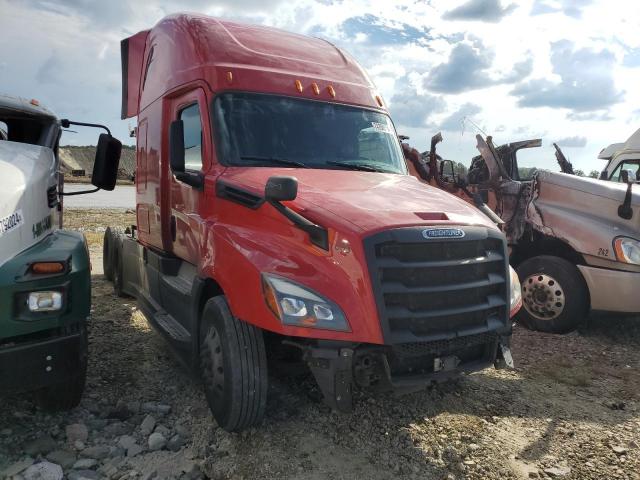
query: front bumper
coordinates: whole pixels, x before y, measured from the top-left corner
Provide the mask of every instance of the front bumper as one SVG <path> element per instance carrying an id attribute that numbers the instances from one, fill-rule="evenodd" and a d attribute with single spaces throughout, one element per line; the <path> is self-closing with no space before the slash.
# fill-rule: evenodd
<path id="1" fill-rule="evenodd" d="M 44 387 L 61 382 L 78 374 L 86 351 L 82 333 L 69 334 L 71 335 L 58 336 L 30 342 L 0 345 L 0 392 L 27 391 Z"/>
<path id="2" fill-rule="evenodd" d="M 620 271 L 579 265 L 578 267 L 584 278 L 588 287 L 591 300 L 591 310 L 632 313 L 640 312 L 640 273 Z"/>
<path id="3" fill-rule="evenodd" d="M 36 244 L 12 258 L 0 267 L 0 345 L 12 342 L 18 337 L 27 338 L 56 329 L 66 329 L 83 322 L 89 316 L 91 297 L 91 281 L 89 257 L 82 234 L 75 232 L 55 231 Z M 49 290 L 59 291 L 65 296 L 62 310 L 36 313 L 30 312 L 26 307 L 26 299 L 29 292 Z M 68 264 L 67 271 L 59 274 L 37 275 L 30 273 L 29 266 L 35 262 L 50 262 L 57 261 Z"/>
<path id="4" fill-rule="evenodd" d="M 355 387 L 377 391 L 394 391 L 398 393 L 406 393 L 422 389 L 434 383 L 441 382 L 464 373 L 469 373 L 482 370 L 493 365 L 497 367 L 512 367 L 513 363 L 510 352 L 510 334 L 500 335 L 494 331 L 480 334 L 458 337 L 448 340 L 417 342 L 386 346 L 367 344 L 352 345 L 342 342 L 322 342 L 315 346 L 304 346 L 306 361 L 314 375 L 328 405 L 340 411 L 350 411 L 352 407 L 352 394 Z"/>

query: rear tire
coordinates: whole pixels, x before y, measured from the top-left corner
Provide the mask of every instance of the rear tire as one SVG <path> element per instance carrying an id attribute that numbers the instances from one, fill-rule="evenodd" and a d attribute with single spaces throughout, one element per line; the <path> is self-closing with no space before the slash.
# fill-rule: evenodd
<path id="1" fill-rule="evenodd" d="M 116 240 L 112 243 L 113 261 L 113 281 L 114 293 L 119 297 L 123 298 L 127 297 L 123 290 L 123 274 L 124 266 L 123 268 L 122 248 L 121 244 Z"/>
<path id="2" fill-rule="evenodd" d="M 82 326 L 82 331 L 79 361 L 73 376 L 62 382 L 54 384 L 39 390 L 35 393 L 35 399 L 36 403 L 41 409 L 52 412 L 69 410 L 78 406 L 81 400 L 85 385 L 86 377 L 88 354 L 88 342 L 86 326 Z"/>
<path id="3" fill-rule="evenodd" d="M 103 241 L 103 271 L 105 278 L 109 281 L 113 281 L 114 274 L 113 255 L 114 236 L 111 227 L 107 227 L 104 234 Z"/>
<path id="4" fill-rule="evenodd" d="M 234 317 L 231 312 L 224 296 L 217 296 L 208 300 L 204 307 L 200 329 L 200 367 L 208 404 L 219 426 L 228 432 L 239 431 L 257 424 L 262 420 L 265 411 L 268 381 L 267 372 L 267 362 L 263 337 L 261 330 Z"/>
<path id="5" fill-rule="evenodd" d="M 542 255 L 525 260 L 516 268 L 522 285 L 523 307 L 516 316 L 516 321 L 521 323 L 528 329 L 552 333 L 567 333 L 573 331 L 584 321 L 589 310 L 589 300 L 587 287 L 582 275 L 575 265 L 560 257 Z"/>

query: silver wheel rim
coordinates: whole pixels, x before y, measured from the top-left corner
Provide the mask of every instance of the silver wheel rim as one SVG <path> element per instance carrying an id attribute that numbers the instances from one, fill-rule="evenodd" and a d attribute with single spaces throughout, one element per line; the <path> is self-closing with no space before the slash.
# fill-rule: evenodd
<path id="1" fill-rule="evenodd" d="M 201 356 L 202 366 L 205 372 L 206 378 L 210 379 L 211 383 L 206 386 L 208 390 L 217 402 L 223 401 L 224 389 L 224 378 L 223 356 L 220 336 L 215 327 L 211 326 L 208 331 L 205 338 L 204 344 L 206 348 L 201 349 Z"/>
<path id="2" fill-rule="evenodd" d="M 556 279 L 547 274 L 539 273 L 528 276 L 522 283 L 522 290 L 524 306 L 529 314 L 538 319 L 547 321 L 555 319 L 563 312 L 566 302 L 564 291 L 562 287 Z"/>

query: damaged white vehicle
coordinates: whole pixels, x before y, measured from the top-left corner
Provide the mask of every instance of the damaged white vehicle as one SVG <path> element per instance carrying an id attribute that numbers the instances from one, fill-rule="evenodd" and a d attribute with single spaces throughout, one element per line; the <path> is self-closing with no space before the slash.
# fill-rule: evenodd
<path id="1" fill-rule="evenodd" d="M 590 310 L 632 313 L 640 313 L 640 185 L 634 182 L 636 173 L 628 172 L 622 175 L 628 182 L 617 183 L 542 170 L 535 171 L 530 179 L 520 179 L 517 154 L 523 148 L 540 147 L 539 139 L 494 146 L 491 137 L 476 136 L 477 147 L 481 155 L 474 158 L 466 179 L 454 173 L 453 161 L 439 159 L 435 153 L 435 145 L 441 137 L 435 136 L 430 153 L 420 155 L 405 144 L 405 154 L 412 172 L 423 180 L 460 196 L 486 210 L 487 206 L 501 218 L 510 246 L 510 262 L 516 268 L 522 283 L 524 305 L 516 319 L 531 329 L 560 333 L 572 331 L 586 318 Z"/>

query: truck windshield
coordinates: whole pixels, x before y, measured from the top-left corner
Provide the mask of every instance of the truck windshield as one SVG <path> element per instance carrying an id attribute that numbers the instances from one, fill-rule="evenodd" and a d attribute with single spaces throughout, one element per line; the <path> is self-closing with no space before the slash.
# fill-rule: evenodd
<path id="1" fill-rule="evenodd" d="M 290 166 L 295 168 L 348 169 L 406 174 L 406 168 L 394 126 L 387 115 L 367 109 L 324 102 L 289 98 L 262 94 L 227 93 L 218 96 L 214 102 L 215 124 L 220 155 L 224 164 L 239 166 Z"/>

